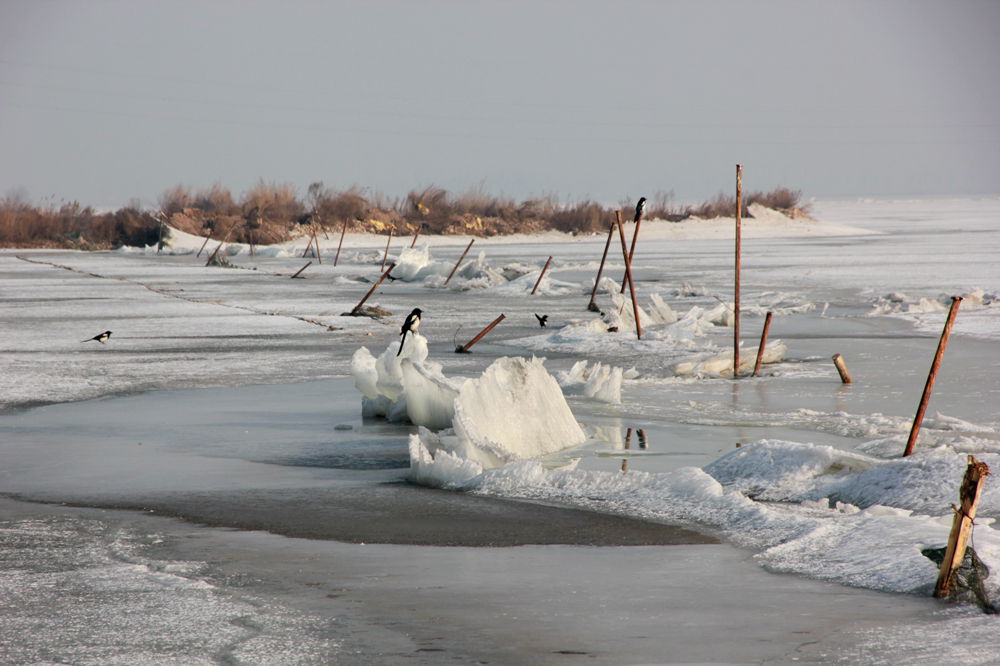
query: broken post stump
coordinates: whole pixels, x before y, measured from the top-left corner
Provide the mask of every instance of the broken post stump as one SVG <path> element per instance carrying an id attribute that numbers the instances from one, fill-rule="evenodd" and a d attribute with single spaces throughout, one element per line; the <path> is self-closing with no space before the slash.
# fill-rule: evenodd
<path id="1" fill-rule="evenodd" d="M 848 371 L 846 364 L 841 354 L 835 353 L 832 358 L 834 364 L 839 374 L 843 384 L 848 384 L 852 383 L 852 378 Z"/>
<path id="2" fill-rule="evenodd" d="M 953 297 L 952 302 L 932 364 L 911 430 L 903 456 L 909 456 L 913 452 L 922 422 L 943 356 L 959 306 L 962 301 L 962 297 Z"/>
<path id="3" fill-rule="evenodd" d="M 967 468 L 959 490 L 960 506 L 955 508 L 955 515 L 945 554 L 934 590 L 934 597 L 941 598 L 948 596 L 954 581 L 955 571 L 963 561 L 986 476 L 990 474 L 988 465 L 977 460 L 969 454 Z"/>
<path id="4" fill-rule="evenodd" d="M 771 321 L 773 313 L 769 310 L 766 314 L 756 360 L 752 376 L 758 376 L 761 367 Z"/>
<path id="5" fill-rule="evenodd" d="M 548 268 L 553 257 L 549 256 L 545 264 L 542 269 L 538 278 L 530 294 L 530 295 L 534 295 L 544 275 Z"/>
<path id="6" fill-rule="evenodd" d="M 356 316 L 360 311 L 363 305 L 381 284 L 395 266 L 397 264 L 393 263 L 385 270 L 377 281 L 361 300 L 348 314 L 351 316 Z"/>
<path id="7" fill-rule="evenodd" d="M 501 314 L 481 331 L 471 340 L 463 346 L 455 348 L 456 353 L 468 353 L 470 348 L 493 329 L 497 325 L 505 318 L 505 314 Z"/>
<path id="8" fill-rule="evenodd" d="M 467 247 L 458 260 L 443 285 L 447 285 L 461 264 L 467 254 L 471 248 L 473 244 L 475 239 L 473 237 L 470 241 Z"/>

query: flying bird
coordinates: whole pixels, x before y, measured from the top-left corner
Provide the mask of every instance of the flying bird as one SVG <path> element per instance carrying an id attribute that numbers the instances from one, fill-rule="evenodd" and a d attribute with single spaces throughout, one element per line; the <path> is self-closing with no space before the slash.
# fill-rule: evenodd
<path id="1" fill-rule="evenodd" d="M 406 318 L 401 328 L 401 338 L 399 350 L 397 352 L 397 356 L 400 355 L 408 332 L 416 332 L 419 327 L 422 313 L 421 309 L 415 307 Z"/>
<path id="2" fill-rule="evenodd" d="M 640 197 L 636 206 L 635 211 L 633 222 L 638 223 L 643 215 L 646 203 L 646 197 Z"/>
<path id="3" fill-rule="evenodd" d="M 539 316 L 538 314 L 534 314 L 539 323 L 540 327 L 546 327 L 547 323 L 548 315 Z"/>
<path id="4" fill-rule="evenodd" d="M 103 344 L 109 339 L 113 332 L 109 330 L 101 333 L 91 338 L 82 341 L 80 342 L 97 341 Z"/>

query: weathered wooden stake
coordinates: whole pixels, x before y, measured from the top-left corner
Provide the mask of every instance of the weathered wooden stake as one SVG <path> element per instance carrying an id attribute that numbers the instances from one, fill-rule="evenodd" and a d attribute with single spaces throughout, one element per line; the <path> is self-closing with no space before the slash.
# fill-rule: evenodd
<path id="1" fill-rule="evenodd" d="M 755 365 L 752 376 L 758 376 L 762 362 L 770 325 L 773 313 L 769 311 L 765 315 L 765 320 L 759 345 Z"/>
<path id="2" fill-rule="evenodd" d="M 597 275 L 588 306 L 588 310 L 593 311 L 598 311 L 595 300 L 597 290 L 599 286 L 603 270 L 615 228 L 615 222 L 612 221 L 609 228 L 608 236 Z"/>
<path id="3" fill-rule="evenodd" d="M 418 227 L 415 232 L 413 238 L 409 247 L 412 248 L 414 247 L 416 242 L 419 237 L 421 231 L 421 227 Z"/>
<path id="4" fill-rule="evenodd" d="M 318 233 L 319 229 L 313 221 L 313 242 L 315 247 L 316 257 L 319 263 L 322 264 L 322 256 L 321 251 L 318 240 Z"/>
<path id="5" fill-rule="evenodd" d="M 638 445 L 640 449 L 647 449 L 647 441 L 646 434 L 644 429 L 638 429 L 637 431 L 638 441 Z"/>
<path id="6" fill-rule="evenodd" d="M 626 432 L 624 443 L 624 449 L 629 450 L 630 448 L 633 429 L 629 427 Z"/>
<path id="7" fill-rule="evenodd" d="M 530 294 L 530 295 L 534 295 L 545 273 L 549 266 L 553 256 L 549 256 Z"/>
<path id="8" fill-rule="evenodd" d="M 353 316 L 358 313 L 363 305 L 381 284 L 394 267 L 397 264 L 393 263 L 382 274 L 378 280 L 355 307 L 351 310 L 350 315 Z"/>
<path id="9" fill-rule="evenodd" d="M 387 260 L 390 244 L 394 233 L 394 229 L 390 229 L 390 233 L 387 241 L 382 264 L 383 271 Z"/>
<path id="10" fill-rule="evenodd" d="M 255 248 L 253 238 L 253 229 L 248 227 L 248 235 L 250 250 L 250 254 L 252 257 L 255 256 Z"/>
<path id="11" fill-rule="evenodd" d="M 488 333 L 505 318 L 505 314 L 502 314 L 488 325 L 470 341 L 463 346 L 456 349 L 456 353 L 467 353 L 471 347 Z"/>
<path id="12" fill-rule="evenodd" d="M 742 201 L 742 165 L 737 164 L 735 227 L 735 270 L 734 293 L 734 355 L 733 378 L 737 380 L 740 364 L 739 350 L 740 340 L 740 282 L 741 260 L 741 223 Z"/>
<path id="13" fill-rule="evenodd" d="M 960 500 L 960 507 L 955 508 L 955 514 L 944 558 L 938 576 L 933 596 L 941 599 L 949 595 L 956 571 L 963 561 L 986 477 L 990 472 L 988 465 L 976 460 L 973 456 L 968 455 L 968 466 L 959 490 Z"/>
<path id="14" fill-rule="evenodd" d="M 630 267 L 633 259 L 642 218 L 642 215 L 636 221 L 630 248 L 628 255 L 628 262 Z M 625 282 L 623 277 L 623 280 L 620 292 L 623 294 L 625 289 Z"/>
<path id="15" fill-rule="evenodd" d="M 621 221 L 621 212 L 616 210 L 619 234 L 626 268 L 625 277 L 628 283 L 633 307 L 633 311 L 636 327 L 637 339 L 641 339 L 641 326 L 635 294 L 634 285 L 631 272 L 630 261 L 627 253 L 624 233 Z"/>
<path id="16" fill-rule="evenodd" d="M 303 266 L 294 274 L 290 277 L 293 279 L 297 278 L 306 268 L 312 264 L 312 261 L 310 261 Z"/>
<path id="17" fill-rule="evenodd" d="M 943 356 L 959 306 L 962 301 L 962 297 L 952 297 L 952 303 L 932 364 L 911 430 L 903 456 L 909 456 L 913 451 L 922 422 Z"/>
<path id="18" fill-rule="evenodd" d="M 342 231 L 338 245 L 338 248 L 336 253 L 335 258 L 334 266 L 337 266 L 341 249 L 346 232 L 348 221 L 345 219 L 343 224 Z"/>
<path id="19" fill-rule="evenodd" d="M 832 359 L 839 374 L 843 384 L 848 384 L 852 383 L 852 378 L 848 371 L 846 364 L 841 354 L 838 353 L 833 355 Z"/>
<path id="20" fill-rule="evenodd" d="M 444 285 L 447 285 L 459 267 L 474 243 L 475 239 L 473 237 L 459 259 L 456 263 L 445 282 Z"/>
<path id="21" fill-rule="evenodd" d="M 239 222 L 237 222 L 230 226 L 220 243 L 209 257 L 206 263 L 206 267 L 211 264 L 222 247 L 226 242 L 233 231 Z"/>
<path id="22" fill-rule="evenodd" d="M 200 255 L 211 238 L 211 230 L 207 236 L 206 236 L 205 240 L 196 255 L 196 259 L 200 257 Z"/>
<path id="23" fill-rule="evenodd" d="M 622 461 L 621 468 L 622 473 L 626 473 L 628 471 L 629 463 L 628 459 L 624 458 Z"/>

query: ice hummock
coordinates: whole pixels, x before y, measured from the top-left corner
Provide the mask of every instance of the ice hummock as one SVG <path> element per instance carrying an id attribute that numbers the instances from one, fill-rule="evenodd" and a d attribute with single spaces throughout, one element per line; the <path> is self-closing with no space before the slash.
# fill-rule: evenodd
<path id="1" fill-rule="evenodd" d="M 513 462 L 535 458 L 581 444 L 587 439 L 573 415 L 557 382 L 545 369 L 541 359 L 502 357 L 489 366 L 481 376 L 465 382 L 454 402 L 454 429 L 436 434 L 425 428 L 410 437 L 411 478 L 420 484 L 444 487 L 459 487 L 485 470 L 499 467 Z"/>

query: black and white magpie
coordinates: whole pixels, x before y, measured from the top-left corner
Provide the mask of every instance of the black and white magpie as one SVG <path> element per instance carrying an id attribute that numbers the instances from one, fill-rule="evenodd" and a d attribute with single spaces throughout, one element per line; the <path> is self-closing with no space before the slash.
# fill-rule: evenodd
<path id="1" fill-rule="evenodd" d="M 103 344 L 109 339 L 113 332 L 109 330 L 101 333 L 91 338 L 82 341 L 80 342 L 97 341 Z"/>
<path id="2" fill-rule="evenodd" d="M 547 323 L 548 315 L 539 316 L 538 314 L 534 314 L 539 323 L 540 327 L 546 327 Z"/>
<path id="3" fill-rule="evenodd" d="M 636 206 L 635 211 L 633 222 L 638 223 L 643 215 L 646 203 L 646 197 L 640 197 Z"/>
<path id="4" fill-rule="evenodd" d="M 416 332 L 419 327 L 422 313 L 421 309 L 415 307 L 406 318 L 401 328 L 401 337 L 399 350 L 397 352 L 397 356 L 400 356 L 407 333 L 412 331 Z"/>

